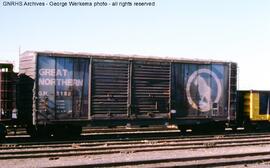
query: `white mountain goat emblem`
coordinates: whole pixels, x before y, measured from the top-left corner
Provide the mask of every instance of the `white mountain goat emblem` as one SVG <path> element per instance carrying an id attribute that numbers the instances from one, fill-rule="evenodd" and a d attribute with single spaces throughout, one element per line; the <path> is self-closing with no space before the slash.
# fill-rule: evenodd
<path id="1" fill-rule="evenodd" d="M 214 103 L 218 103 L 220 99 L 222 92 L 222 86 L 220 81 L 216 74 L 208 69 L 200 69 L 192 73 L 188 79 L 186 87 L 186 93 L 189 104 L 195 109 L 200 110 L 198 111 L 205 112 L 211 110 L 213 102 Z M 212 98 L 212 89 L 207 82 L 207 80 L 203 78 L 201 74 L 206 74 L 204 73 L 211 75 L 214 80 L 216 82 L 217 88 L 217 92 L 216 97 L 213 101 Z M 197 85 L 199 100 L 195 102 L 192 97 L 190 91 L 192 82 L 196 87 Z"/>

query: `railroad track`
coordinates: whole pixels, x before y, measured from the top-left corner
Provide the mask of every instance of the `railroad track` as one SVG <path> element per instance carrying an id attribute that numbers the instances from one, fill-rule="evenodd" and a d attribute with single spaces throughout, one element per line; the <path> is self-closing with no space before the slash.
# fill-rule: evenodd
<path id="1" fill-rule="evenodd" d="M 49 142 L 39 143 L 3 144 L 0 147 L 0 160 L 13 159 L 42 158 L 59 157 L 75 156 L 90 155 L 103 155 L 123 153 L 157 152 L 163 151 L 186 150 L 193 150 L 215 148 L 225 148 L 245 146 L 255 146 L 270 145 L 270 134 L 256 133 L 258 134 L 243 134 L 221 135 L 194 136 L 186 137 L 162 139 L 150 140 L 129 140 L 121 141 L 123 140 L 113 141 L 104 141 L 96 142 L 91 140 L 87 141 L 65 141 L 55 142 L 47 143 Z"/>
<path id="2" fill-rule="evenodd" d="M 202 167 L 212 167 L 244 165 L 243 167 L 247 167 L 246 164 L 258 164 L 270 161 L 270 151 L 265 151 L 263 152 L 251 152 L 232 154 L 211 155 L 205 156 L 197 156 L 185 157 L 171 158 L 140 160 L 127 161 L 115 162 L 102 163 L 86 164 L 73 165 L 61 166 L 54 166 L 60 168 L 67 168 L 71 167 L 75 168 L 80 167 L 80 168 L 89 167 L 129 167 L 129 168 L 133 167 L 156 168 L 165 168 L 183 167 L 187 168 Z"/>
<path id="3" fill-rule="evenodd" d="M 0 162 L 4 164 L 8 167 L 14 167 L 11 163 L 15 163 L 15 167 L 55 167 L 63 168 L 76 167 L 212 167 L 249 164 L 270 162 L 270 133 L 236 133 L 238 134 L 200 135 L 193 135 L 162 138 L 158 137 L 144 138 L 139 138 L 130 140 L 126 139 L 110 140 L 94 140 L 62 141 L 14 143 L 8 143 L 0 145 Z M 21 162 L 25 164 L 20 166 Z M 47 162 L 52 164 L 46 164 Z"/>

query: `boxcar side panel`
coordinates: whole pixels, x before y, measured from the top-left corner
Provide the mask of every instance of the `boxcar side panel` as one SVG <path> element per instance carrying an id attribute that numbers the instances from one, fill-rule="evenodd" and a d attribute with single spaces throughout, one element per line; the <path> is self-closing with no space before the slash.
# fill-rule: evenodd
<path id="1" fill-rule="evenodd" d="M 213 119 L 218 118 L 223 120 L 227 120 L 228 114 L 228 96 L 227 92 L 229 88 L 228 83 L 228 74 L 229 70 L 227 64 L 195 64 L 177 63 L 172 64 L 172 109 L 176 110 L 175 118 L 186 118 L 184 117 L 193 118 L 211 118 Z"/>
<path id="2" fill-rule="evenodd" d="M 46 122 L 50 120 L 78 119 L 87 118 L 88 110 L 88 83 L 89 59 L 79 58 L 59 57 L 55 57 L 44 55 L 39 55 L 37 62 L 37 78 L 36 82 L 37 108 L 37 118 L 39 122 Z"/>

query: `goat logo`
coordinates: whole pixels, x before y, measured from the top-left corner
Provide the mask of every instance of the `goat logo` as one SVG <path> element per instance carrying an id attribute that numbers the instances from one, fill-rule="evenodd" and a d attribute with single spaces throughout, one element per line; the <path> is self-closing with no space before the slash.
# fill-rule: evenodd
<path id="1" fill-rule="evenodd" d="M 196 109 L 202 112 L 210 111 L 213 103 L 218 103 L 220 99 L 222 92 L 222 87 L 221 82 L 217 75 L 212 71 L 208 69 L 200 69 L 198 70 L 193 72 L 188 79 L 186 87 L 186 93 L 189 104 L 195 109 Z M 207 74 L 213 78 L 216 84 L 217 92 L 214 100 L 212 100 L 212 89 L 214 89 L 215 88 L 210 86 L 210 82 L 208 83 L 206 79 L 203 76 L 203 74 Z M 191 87 L 192 85 L 197 87 L 198 99 L 199 100 L 194 101 L 194 94 L 192 98 L 191 91 Z"/>

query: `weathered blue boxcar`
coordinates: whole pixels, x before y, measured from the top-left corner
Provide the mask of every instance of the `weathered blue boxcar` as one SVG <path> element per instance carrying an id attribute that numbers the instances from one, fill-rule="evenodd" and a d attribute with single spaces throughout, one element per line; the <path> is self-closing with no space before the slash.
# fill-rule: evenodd
<path id="1" fill-rule="evenodd" d="M 237 68 L 236 63 L 230 62 L 181 59 L 171 58 L 117 55 L 73 53 L 46 52 L 25 52 L 20 57 L 20 74 L 18 88 L 19 95 L 18 102 L 19 114 L 28 125 L 33 125 L 34 130 L 38 130 L 42 132 L 58 132 L 54 130 L 65 127 L 78 133 L 82 125 L 96 125 L 107 126 L 131 124 L 145 125 L 170 123 L 182 126 L 189 126 L 212 123 L 224 125 L 229 122 L 234 122 L 236 115 L 236 100 Z"/>

